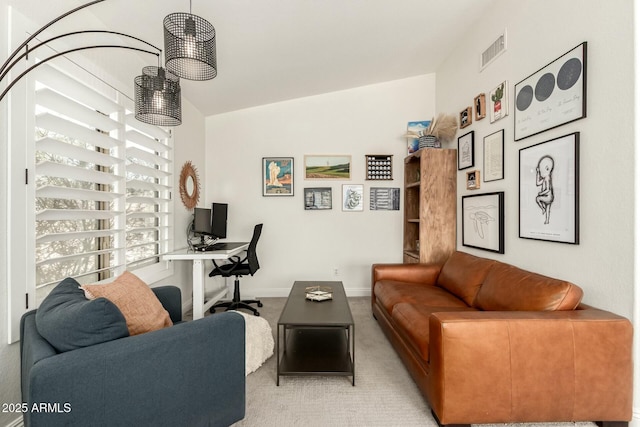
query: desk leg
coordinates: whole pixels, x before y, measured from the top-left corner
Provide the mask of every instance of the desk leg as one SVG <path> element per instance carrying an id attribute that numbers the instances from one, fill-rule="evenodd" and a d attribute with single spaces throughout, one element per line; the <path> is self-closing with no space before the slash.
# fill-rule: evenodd
<path id="1" fill-rule="evenodd" d="M 199 319 L 204 317 L 204 280 L 203 276 L 204 272 L 204 262 L 200 259 L 193 259 L 193 272 L 192 270 L 193 277 L 193 288 L 192 292 L 193 298 L 193 320 Z"/>

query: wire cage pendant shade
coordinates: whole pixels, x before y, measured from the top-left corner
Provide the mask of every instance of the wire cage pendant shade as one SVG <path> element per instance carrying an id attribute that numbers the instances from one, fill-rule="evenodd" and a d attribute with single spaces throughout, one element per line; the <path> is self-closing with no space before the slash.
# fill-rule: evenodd
<path id="1" fill-rule="evenodd" d="M 135 91 L 135 118 L 140 121 L 146 123 L 159 126 L 176 126 L 182 124 L 181 95 L 181 91 L 178 77 L 167 71 L 162 67 L 148 66 L 143 68 L 142 75 L 135 77 L 134 81 Z"/>
<path id="2" fill-rule="evenodd" d="M 211 23 L 201 17 L 188 13 L 177 12 L 167 15 L 164 20 L 165 65 L 167 69 L 179 77 L 190 80 L 210 80 L 217 76 L 217 69 L 215 29 Z"/>

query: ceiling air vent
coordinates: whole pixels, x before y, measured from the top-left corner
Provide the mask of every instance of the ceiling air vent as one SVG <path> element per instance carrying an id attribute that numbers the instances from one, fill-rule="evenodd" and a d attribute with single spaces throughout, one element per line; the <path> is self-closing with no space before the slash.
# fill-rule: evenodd
<path id="1" fill-rule="evenodd" d="M 506 51 L 506 29 L 486 50 L 481 53 L 480 58 L 480 72 L 489 65 L 494 60 L 501 54 Z"/>

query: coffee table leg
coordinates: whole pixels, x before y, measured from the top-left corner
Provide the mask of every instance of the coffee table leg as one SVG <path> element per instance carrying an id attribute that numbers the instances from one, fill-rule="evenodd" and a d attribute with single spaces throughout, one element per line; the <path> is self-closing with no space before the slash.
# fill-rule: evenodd
<path id="1" fill-rule="evenodd" d="M 350 325 L 349 329 L 350 329 L 349 339 L 350 343 L 349 344 L 351 348 L 352 368 L 352 386 L 355 386 L 355 325 Z"/>

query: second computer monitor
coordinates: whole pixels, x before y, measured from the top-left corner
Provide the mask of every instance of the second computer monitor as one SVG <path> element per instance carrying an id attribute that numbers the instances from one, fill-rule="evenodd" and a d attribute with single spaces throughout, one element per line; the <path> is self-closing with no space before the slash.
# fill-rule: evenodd
<path id="1" fill-rule="evenodd" d="M 227 222 L 228 204 L 224 203 L 212 203 L 211 214 L 211 235 L 217 238 L 226 238 L 227 234 Z"/>

